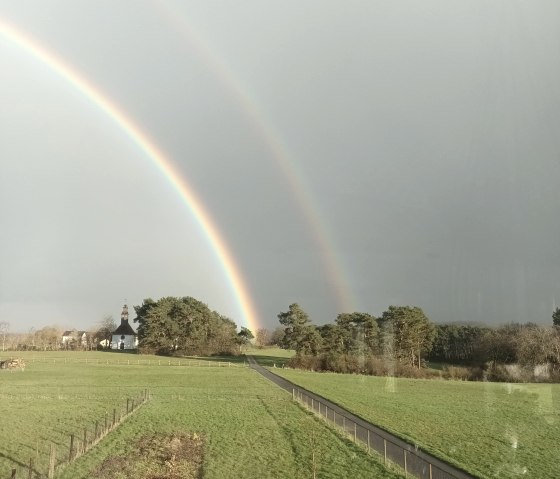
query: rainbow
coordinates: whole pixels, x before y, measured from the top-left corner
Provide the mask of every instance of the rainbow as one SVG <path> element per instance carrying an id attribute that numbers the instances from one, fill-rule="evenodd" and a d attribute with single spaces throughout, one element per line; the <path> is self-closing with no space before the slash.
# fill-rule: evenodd
<path id="1" fill-rule="evenodd" d="M 190 185 L 176 170 L 170 161 L 149 137 L 146 133 L 111 100 L 76 71 L 55 55 L 19 29 L 0 20 L 0 35 L 24 51 L 42 62 L 90 100 L 114 122 L 146 155 L 169 182 L 192 213 L 208 240 L 220 263 L 228 280 L 246 325 L 254 331 L 260 327 L 255 308 L 251 299 L 247 285 L 223 237 L 217 227 Z"/>
<path id="2" fill-rule="evenodd" d="M 267 119 L 255 100 L 250 94 L 250 89 L 243 86 L 236 75 L 208 46 L 187 16 L 174 2 L 160 0 L 153 5 L 169 24 L 175 26 L 176 31 L 182 36 L 200 58 L 229 91 L 231 98 L 235 99 L 255 130 L 270 152 L 273 159 L 290 186 L 296 205 L 309 228 L 314 243 L 319 251 L 326 277 L 333 286 L 333 294 L 340 312 L 355 311 L 356 303 L 345 267 L 335 253 L 340 250 L 335 246 L 334 236 L 323 219 L 324 215 L 311 194 L 311 189 L 305 181 L 305 177 L 289 153 L 280 133 L 271 126 L 272 122 Z"/>

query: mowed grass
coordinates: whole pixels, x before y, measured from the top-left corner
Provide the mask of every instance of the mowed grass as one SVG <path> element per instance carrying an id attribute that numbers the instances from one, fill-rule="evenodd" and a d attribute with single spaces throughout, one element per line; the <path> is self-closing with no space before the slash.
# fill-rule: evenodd
<path id="1" fill-rule="evenodd" d="M 247 349 L 246 354 L 249 355 L 254 356 L 258 363 L 263 366 L 274 367 L 283 367 L 288 360 L 295 355 L 295 351 L 291 350 L 282 349 L 278 347 L 268 347 L 262 348 L 252 347 Z"/>
<path id="2" fill-rule="evenodd" d="M 488 478 L 506 478 L 521 477 L 541 479 L 560 477 L 560 385 L 538 384 L 514 384 L 405 379 L 309 372 L 275 368 L 274 372 L 343 406 L 367 420 L 417 444 L 436 455 L 478 476 Z"/>
<path id="3" fill-rule="evenodd" d="M 122 456 L 131 451 L 142 437 L 151 434 L 196 434 L 204 439 L 203 474 L 205 478 L 277 478 L 312 477 L 314 469 L 317 477 L 331 478 L 346 477 L 374 477 L 385 478 L 402 477 L 385 470 L 375 459 L 325 425 L 322 420 L 306 412 L 292 401 L 289 395 L 242 364 L 218 368 L 215 362 L 193 361 L 190 366 L 171 366 L 164 360 L 147 365 L 133 363 L 148 357 L 109 353 L 24 354 L 28 363 L 25 371 L 0 371 L 0 413 L 2 417 L 0 441 L 0 477 L 9 477 L 10 468 L 27 464 L 31 456 L 36 462 L 38 471 L 46 472 L 50 443 L 57 443 L 59 454 L 68 450 L 70 433 L 83 434 L 83 428 L 132 397 L 148 387 L 153 399 L 140 408 L 89 452 L 73 463 L 57 470 L 57 478 L 71 479 L 92 477 L 92 472 L 109 456 Z M 123 360 L 121 364 L 110 364 L 116 356 Z M 32 362 L 33 355 L 47 360 Z"/>

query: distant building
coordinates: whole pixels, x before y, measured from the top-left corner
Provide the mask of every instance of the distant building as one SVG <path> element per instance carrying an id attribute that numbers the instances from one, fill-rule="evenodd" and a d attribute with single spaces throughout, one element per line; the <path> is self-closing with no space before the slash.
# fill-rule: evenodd
<path id="1" fill-rule="evenodd" d="M 136 333 L 128 321 L 128 308 L 125 303 L 121 315 L 121 323 L 117 329 L 112 334 L 111 348 L 117 350 L 135 350 L 138 346 L 138 338 Z"/>
<path id="2" fill-rule="evenodd" d="M 68 349 L 72 348 L 87 347 L 88 343 L 88 333 L 85 331 L 78 331 L 74 329 L 68 331 L 64 331 L 62 337 L 62 342 L 63 348 Z"/>

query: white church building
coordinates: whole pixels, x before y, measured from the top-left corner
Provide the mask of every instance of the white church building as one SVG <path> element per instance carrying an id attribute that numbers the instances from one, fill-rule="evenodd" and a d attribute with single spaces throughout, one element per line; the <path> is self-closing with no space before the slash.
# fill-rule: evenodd
<path id="1" fill-rule="evenodd" d="M 121 323 L 117 329 L 112 334 L 111 349 L 120 350 L 135 350 L 138 346 L 138 337 L 128 320 L 128 308 L 125 303 L 121 315 Z"/>

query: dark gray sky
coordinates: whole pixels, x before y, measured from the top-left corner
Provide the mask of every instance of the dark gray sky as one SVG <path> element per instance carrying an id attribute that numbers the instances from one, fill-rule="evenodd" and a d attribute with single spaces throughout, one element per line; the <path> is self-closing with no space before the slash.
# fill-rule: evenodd
<path id="1" fill-rule="evenodd" d="M 560 296 L 560 136 L 560 4 L 555 0 L 293 1 L 273 2 L 77 1 L 0 2 L 0 21 L 33 38 L 90 81 L 148 133 L 195 190 L 225 238 L 243 274 L 263 325 L 274 328 L 277 313 L 298 301 L 317 324 L 332 321 L 340 311 L 354 309 L 378 315 L 391 304 L 419 305 L 435 321 L 525 322 L 547 323 Z M 87 328 L 108 313 L 117 317 L 124 298 L 131 304 L 166 295 L 192 295 L 243 325 L 241 310 L 216 256 L 192 213 L 137 145 L 89 99 L 49 67 L 0 32 L 0 320 L 9 320 L 14 331 L 54 324 Z"/>

